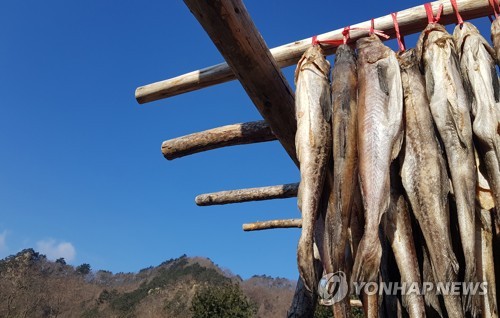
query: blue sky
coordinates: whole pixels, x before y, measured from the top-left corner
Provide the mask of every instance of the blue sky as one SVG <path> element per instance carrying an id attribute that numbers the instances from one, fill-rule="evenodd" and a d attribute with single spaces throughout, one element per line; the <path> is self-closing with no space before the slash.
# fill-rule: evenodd
<path id="1" fill-rule="evenodd" d="M 1 1 L 0 6 L 0 155 L 0 258 L 17 252 L 22 248 L 33 247 L 53 258 L 64 256 L 73 264 L 90 263 L 94 269 L 106 269 L 115 272 L 135 271 L 185 253 L 191 256 L 204 256 L 246 278 L 254 274 L 265 274 L 295 279 L 297 275 L 295 250 L 300 231 L 295 229 L 243 233 L 241 223 L 270 219 L 299 217 L 295 199 L 212 207 L 197 207 L 193 200 L 197 194 L 215 191 L 294 182 L 298 181 L 298 171 L 277 142 L 221 149 L 167 162 L 160 153 L 161 142 L 167 139 L 222 125 L 261 119 L 238 81 L 139 106 L 133 97 L 136 87 L 221 62 L 221 56 L 182 1 L 28 1 Z M 419 1 L 321 1 L 268 1 L 246 1 L 247 7 L 270 48 L 423 3 Z M 489 20 L 483 17 L 477 24 L 489 40 Z M 283 70 L 292 85 L 293 68 Z M 416 37 L 407 37 L 407 45 L 414 45 Z"/>

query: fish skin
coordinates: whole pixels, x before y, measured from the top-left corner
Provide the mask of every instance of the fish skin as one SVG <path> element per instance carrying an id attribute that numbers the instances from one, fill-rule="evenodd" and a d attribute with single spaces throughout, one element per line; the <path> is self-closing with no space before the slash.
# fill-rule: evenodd
<path id="1" fill-rule="evenodd" d="M 314 229 L 320 205 L 328 162 L 331 152 L 331 99 L 329 78 L 330 70 L 330 63 L 325 59 L 321 46 L 313 46 L 306 51 L 299 62 L 295 74 L 296 92 L 295 99 L 297 126 L 295 144 L 300 167 L 301 180 L 298 192 L 298 205 L 302 213 L 302 230 L 297 249 L 297 257 L 299 272 L 304 282 L 305 288 L 313 293 L 317 288 L 318 276 L 314 268 Z"/>
<path id="2" fill-rule="evenodd" d="M 401 68 L 404 95 L 405 137 L 405 144 L 402 156 L 401 176 L 403 186 L 406 191 L 414 215 L 421 229 L 428 250 L 430 263 L 435 282 L 452 282 L 457 281 L 459 265 L 453 250 L 450 234 L 449 208 L 447 199 L 449 191 L 446 164 L 434 128 L 433 121 L 429 107 L 429 101 L 426 96 L 424 79 L 419 70 L 417 55 L 414 50 L 408 50 L 399 57 Z M 463 317 L 460 296 L 449 295 L 444 297 L 446 307 L 450 317 Z M 431 306 L 436 307 L 435 302 Z"/>
<path id="3" fill-rule="evenodd" d="M 465 90 L 458 60 L 457 53 L 453 39 L 443 26 L 438 24 L 429 24 L 420 36 L 417 45 L 418 56 L 425 71 L 426 89 L 432 115 L 446 152 L 457 210 L 460 238 L 465 259 L 465 273 L 464 282 L 477 282 L 475 262 L 475 192 L 477 175 L 472 137 L 472 126 L 470 117 L 471 107 L 470 98 Z M 478 311 L 473 298 L 469 295 L 464 298 L 463 309 L 475 315 Z"/>
<path id="4" fill-rule="evenodd" d="M 399 165 L 393 162 L 393 166 L 391 173 L 391 200 L 390 207 L 385 216 L 385 232 L 390 242 L 401 277 L 401 283 L 409 285 L 417 283 L 421 291 L 422 285 L 413 234 L 408 204 L 404 196 L 404 190 L 399 177 Z M 412 293 L 402 295 L 403 305 L 409 314 L 410 318 L 425 317 L 425 309 L 423 296 L 417 293 Z M 404 76 L 404 71 L 402 71 L 403 84 L 405 83 Z"/>
<path id="5" fill-rule="evenodd" d="M 476 146 L 479 153 L 484 162 L 487 178 L 492 190 L 496 206 L 500 206 L 500 154 L 499 115 L 500 109 L 499 100 L 500 86 L 496 70 L 496 63 L 497 58 L 495 52 L 488 43 L 480 34 L 477 28 L 470 23 L 465 22 L 461 28 L 456 27 L 454 33 L 455 41 L 459 49 L 460 64 L 465 83 L 471 92 L 473 121 L 473 131 L 476 138 Z M 494 219 L 497 224 L 500 224 L 500 217 L 495 212 Z M 495 40 L 500 41 L 500 35 L 496 35 Z M 496 50 L 500 50 L 499 43 L 497 43 Z M 498 24 L 497 19 L 493 22 Z"/>
<path id="6" fill-rule="evenodd" d="M 379 227 L 382 217 L 389 207 L 390 197 L 390 164 L 397 156 L 401 147 L 402 135 L 402 120 L 403 98 L 399 65 L 394 52 L 383 44 L 375 34 L 357 40 L 358 58 L 358 150 L 360 155 L 359 160 L 359 176 L 365 216 L 365 230 L 355 258 L 352 282 L 376 282 L 378 278 L 382 249 L 380 238 Z M 368 308 L 372 307 L 377 300 L 369 300 Z"/>
<path id="7" fill-rule="evenodd" d="M 345 248 L 347 241 L 347 233 L 350 221 L 354 193 L 357 182 L 357 77 L 356 57 L 354 49 L 347 45 L 340 45 L 337 49 L 332 75 L 332 101 L 333 173 L 333 208 L 328 210 L 326 218 L 327 234 L 332 272 L 347 272 L 345 261 Z M 350 310 L 349 300 L 347 296 L 343 301 L 338 302 L 333 305 L 334 317 L 348 317 Z M 351 276 L 347 276 L 348 281 Z"/>

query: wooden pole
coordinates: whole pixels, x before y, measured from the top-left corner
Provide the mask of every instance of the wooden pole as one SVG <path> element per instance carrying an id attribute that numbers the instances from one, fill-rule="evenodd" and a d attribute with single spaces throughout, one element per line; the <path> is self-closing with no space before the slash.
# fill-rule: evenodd
<path id="1" fill-rule="evenodd" d="M 231 63 L 222 63 L 216 65 L 158 82 L 137 88 L 135 96 L 137 101 L 141 104 L 177 95 L 233 80 L 239 76 L 232 72 Z M 311 44 L 311 37 L 283 45 L 272 49 L 271 53 L 279 67 L 284 67 L 294 65 L 305 51 Z M 427 18 L 424 6 L 422 5 L 398 12 L 397 16 L 401 34 L 407 35 L 420 32 L 427 24 Z M 487 16 L 493 13 L 489 4 L 489 0 L 456 0 L 459 10 L 464 20 Z M 443 12 L 440 23 L 447 24 L 456 23 L 456 16 L 449 1 L 435 1 L 431 3 L 436 14 L 439 4 L 443 4 Z M 396 37 L 391 14 L 375 19 L 375 28 L 383 31 L 392 38 Z M 342 28 L 318 35 L 318 40 L 342 40 Z M 367 31 L 357 30 L 352 30 L 350 34 L 352 42 L 366 35 Z M 369 28 L 371 21 L 367 21 L 350 26 L 352 28 Z M 327 54 L 334 54 L 335 46 L 325 46 Z M 224 42 L 224 38 L 212 39 L 217 46 L 217 41 Z M 241 29 L 241 36 L 246 35 L 247 29 Z M 249 68 L 254 64 L 249 63 Z M 239 9 L 235 5 L 233 9 Z M 262 57 L 268 59 L 267 55 Z"/>
<path id="2" fill-rule="evenodd" d="M 289 155 L 297 163 L 294 144 L 296 127 L 294 97 L 292 90 L 272 56 L 263 39 L 253 22 L 241 0 L 183 0 L 190 10 L 205 30 L 231 68 L 253 102 Z"/>
<path id="3" fill-rule="evenodd" d="M 257 201 L 287 198 L 296 197 L 298 189 L 299 183 L 293 183 L 289 184 L 243 189 L 224 191 L 199 195 L 195 199 L 196 204 L 199 206 L 221 205 L 226 204 L 247 202 L 252 201 Z"/>
<path id="4" fill-rule="evenodd" d="M 283 228 L 301 228 L 302 226 L 302 220 L 300 219 L 290 219 L 286 220 L 273 220 L 258 222 L 243 224 L 243 227 L 242 225 L 244 231 L 254 231 L 270 229 Z"/>
<path id="5" fill-rule="evenodd" d="M 246 144 L 272 141 L 276 139 L 269 126 L 264 120 L 252 122 L 243 123 L 224 126 L 184 136 L 169 140 L 163 142 L 161 149 L 163 154 L 166 159 L 170 160 L 197 153 L 223 147 Z"/>

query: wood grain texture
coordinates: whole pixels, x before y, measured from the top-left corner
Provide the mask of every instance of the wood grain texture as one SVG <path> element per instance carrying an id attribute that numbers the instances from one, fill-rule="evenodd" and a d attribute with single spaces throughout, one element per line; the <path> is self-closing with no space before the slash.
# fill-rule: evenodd
<path id="1" fill-rule="evenodd" d="M 280 142 L 291 157 L 296 161 L 295 156 L 294 142 L 296 127 L 296 121 L 294 115 L 294 95 L 290 86 L 273 58 L 262 37 L 253 22 L 241 0 L 209 0 L 205 1 L 183 0 L 210 37 L 237 77 L 247 93 Z"/>
<path id="2" fill-rule="evenodd" d="M 272 132 L 268 124 L 264 120 L 252 122 L 243 123 L 224 126 L 184 136 L 169 140 L 163 142 L 161 148 L 163 154 L 166 159 L 171 160 L 193 154 L 223 147 L 238 145 L 264 142 L 276 140 L 276 138 Z"/>
<path id="3" fill-rule="evenodd" d="M 232 71 L 231 63 L 222 63 L 208 67 L 172 78 L 137 88 L 135 95 L 137 100 L 141 104 L 173 96 L 233 80 L 239 76 Z M 300 57 L 311 44 L 312 38 L 307 38 L 271 49 L 272 55 L 280 68 L 296 64 Z M 421 5 L 398 12 L 398 22 L 401 34 L 406 35 L 417 33 L 424 29 L 427 24 L 427 18 L 424 7 Z M 487 16 L 493 13 L 487 0 L 457 0 L 459 10 L 464 20 Z M 445 24 L 456 23 L 456 16 L 449 1 L 433 1 L 432 6 L 436 14 L 439 4 L 443 4 L 443 12 L 440 23 Z M 395 32 L 391 14 L 375 19 L 375 28 L 383 31 L 392 38 L 395 38 Z M 317 36 L 319 40 L 341 40 L 343 27 Z M 367 32 L 360 30 L 353 30 L 350 35 L 352 43 L 361 37 L 366 36 Z M 370 28 L 370 21 L 365 21 L 351 26 L 351 28 Z M 335 47 L 327 45 L 325 49 L 327 54 L 335 53 Z M 240 31 L 242 36 L 248 35 L 250 40 L 253 36 L 244 28 Z M 227 12 L 221 12 L 221 23 L 226 20 Z M 217 39 L 213 39 L 215 44 L 225 41 L 224 36 Z M 237 5 L 229 9 L 238 9 Z M 255 41 L 248 41 L 247 45 Z M 253 66 L 249 63 L 249 67 Z"/>
<path id="4" fill-rule="evenodd" d="M 243 230 L 246 231 L 254 231 L 270 229 L 283 228 L 301 228 L 302 226 L 302 220 L 300 219 L 288 219 L 286 220 L 273 220 L 258 222 L 243 224 Z"/>
<path id="5" fill-rule="evenodd" d="M 219 205 L 245 202 L 287 198 L 296 197 L 298 189 L 299 183 L 293 183 L 289 184 L 243 189 L 224 191 L 206 194 L 202 194 L 196 197 L 195 201 L 197 205 L 202 206 Z"/>

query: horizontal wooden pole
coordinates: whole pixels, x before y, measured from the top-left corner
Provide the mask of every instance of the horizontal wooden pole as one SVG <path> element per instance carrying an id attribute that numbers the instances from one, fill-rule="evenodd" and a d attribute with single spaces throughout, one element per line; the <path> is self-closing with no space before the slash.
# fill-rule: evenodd
<path id="1" fill-rule="evenodd" d="M 272 141 L 276 139 L 269 126 L 264 120 L 252 122 L 243 123 L 224 126 L 184 136 L 169 140 L 163 142 L 161 148 L 163 154 L 166 159 L 170 160 L 197 153 L 223 147 L 246 144 Z"/>
<path id="2" fill-rule="evenodd" d="M 253 201 L 257 201 L 288 198 L 297 196 L 297 194 L 299 183 L 293 183 L 289 184 L 243 189 L 224 191 L 199 195 L 195 199 L 196 204 L 200 206 L 222 205 L 224 204 L 239 203 Z"/>
<path id="3" fill-rule="evenodd" d="M 137 88 L 135 94 L 137 101 L 141 104 L 177 95 L 233 80 L 237 78 L 227 63 L 222 63 L 158 82 Z M 406 35 L 419 32 L 424 29 L 427 24 L 427 16 L 423 5 L 415 7 L 398 12 L 398 22 L 401 34 Z M 311 44 L 312 38 L 308 38 L 271 49 L 272 55 L 280 67 L 284 67 L 294 65 L 305 51 Z M 488 0 L 457 0 L 459 11 L 465 20 L 486 16 L 493 14 Z M 432 6 L 436 14 L 439 4 L 443 4 L 443 12 L 440 23 L 449 24 L 456 22 L 456 16 L 449 1 L 433 1 Z M 375 19 L 375 28 L 383 31 L 392 38 L 396 37 L 391 14 Z M 318 35 L 318 40 L 342 40 L 342 28 L 333 31 Z M 351 30 L 350 35 L 352 43 L 362 37 L 366 36 L 367 31 L 359 30 Z M 367 21 L 350 26 L 352 28 L 369 28 L 371 21 Z M 333 54 L 336 46 L 325 45 L 327 54 Z"/>
<path id="4" fill-rule="evenodd" d="M 300 219 L 290 219 L 286 220 L 273 220 L 243 224 L 243 230 L 246 231 L 254 231 L 270 229 L 283 228 L 301 228 L 302 226 L 302 220 Z"/>

